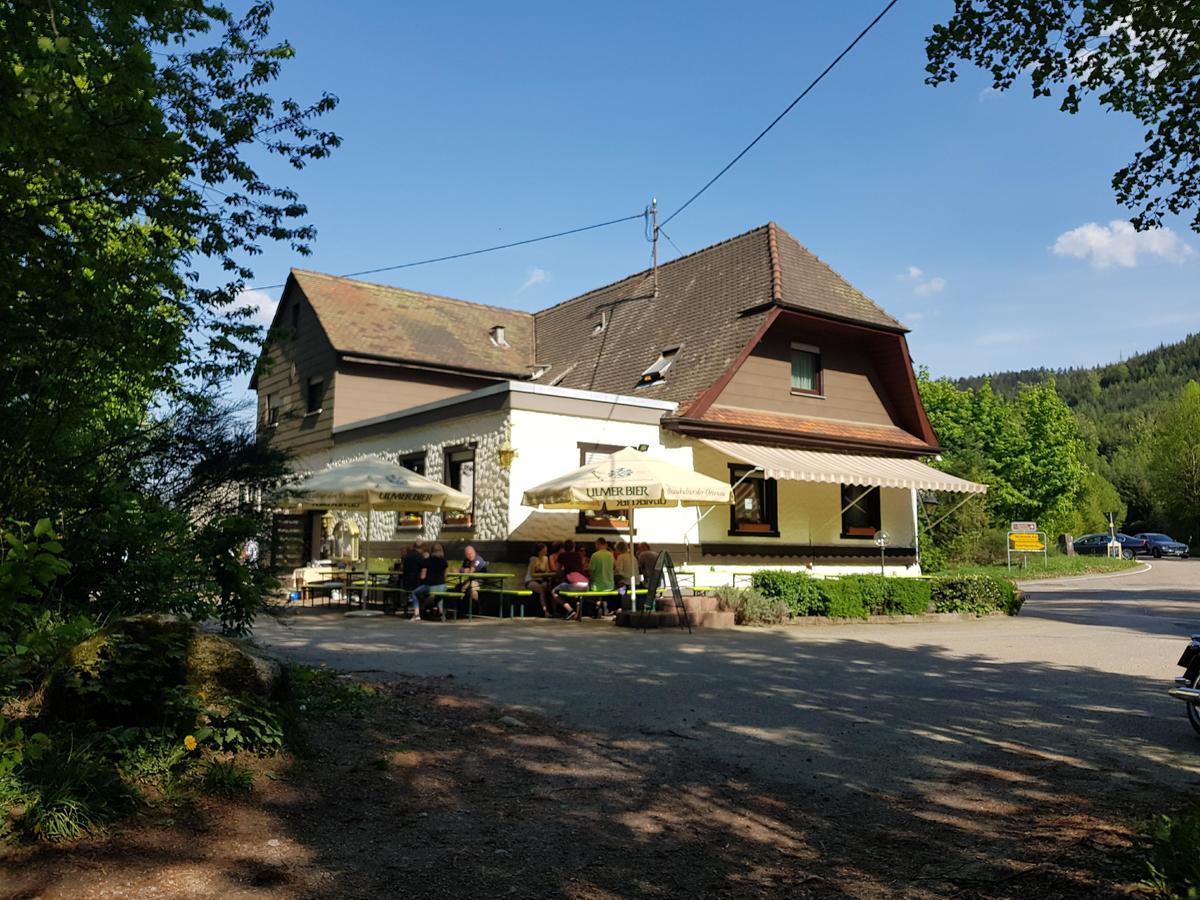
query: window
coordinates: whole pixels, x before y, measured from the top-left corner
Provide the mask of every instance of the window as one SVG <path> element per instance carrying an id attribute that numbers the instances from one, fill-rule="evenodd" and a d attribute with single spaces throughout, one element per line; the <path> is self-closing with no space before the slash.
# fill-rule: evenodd
<path id="1" fill-rule="evenodd" d="M 880 510 L 880 493 L 877 487 L 863 487 L 844 484 L 841 489 L 842 517 L 842 538 L 871 539 L 881 527 Z"/>
<path id="2" fill-rule="evenodd" d="M 584 510 L 580 512 L 578 530 L 582 532 L 606 532 L 621 531 L 628 532 L 630 510 L 623 508 L 610 508 L 605 506 L 598 510 Z M 595 462 L 601 458 L 624 448 L 620 446 L 589 443 L 578 445 L 580 453 L 580 465 L 587 465 Z"/>
<path id="3" fill-rule="evenodd" d="M 821 395 L 823 393 L 821 359 L 819 348 L 808 345 L 793 343 L 791 347 L 791 392 L 797 394 Z"/>
<path id="4" fill-rule="evenodd" d="M 665 374 L 670 367 L 680 348 L 676 347 L 662 351 L 657 359 L 642 375 L 637 386 L 642 387 L 653 384 L 664 380 Z"/>
<path id="5" fill-rule="evenodd" d="M 470 528 L 473 522 L 473 505 L 475 481 L 475 452 L 473 447 L 448 449 L 445 460 L 446 484 L 472 497 L 472 508 L 465 511 L 444 511 L 444 523 L 447 527 L 458 528 Z"/>
<path id="6" fill-rule="evenodd" d="M 608 323 L 608 309 L 601 309 L 600 314 L 600 318 L 596 325 L 593 327 L 592 334 L 596 335 L 604 333 L 607 329 Z"/>
<path id="7" fill-rule="evenodd" d="M 263 422 L 268 427 L 274 427 L 278 425 L 279 414 L 277 393 L 267 393 L 264 399 Z"/>
<path id="8" fill-rule="evenodd" d="M 750 467 L 731 464 L 729 468 L 730 483 L 733 487 L 734 502 L 730 509 L 730 535 L 750 535 L 772 537 L 779 537 L 778 525 L 777 480 L 765 478 L 761 472 Z"/>
<path id="9" fill-rule="evenodd" d="M 306 414 L 315 414 L 320 413 L 323 407 L 324 389 L 324 382 L 323 378 L 309 378 L 307 382 L 306 401 Z"/>
<path id="10" fill-rule="evenodd" d="M 424 526 L 424 518 L 422 512 L 397 512 L 396 527 L 396 532 L 409 532 L 419 530 Z M 421 453 L 399 458 L 399 463 L 401 467 L 421 475 L 425 475 L 425 455 Z"/>

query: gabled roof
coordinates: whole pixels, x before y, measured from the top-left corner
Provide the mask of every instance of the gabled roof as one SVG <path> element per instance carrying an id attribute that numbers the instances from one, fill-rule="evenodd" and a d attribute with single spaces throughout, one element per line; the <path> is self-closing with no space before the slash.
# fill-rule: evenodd
<path id="1" fill-rule="evenodd" d="M 739 354 L 755 336 L 772 307 L 792 309 L 896 332 L 906 329 L 773 222 L 659 266 L 658 294 L 655 298 L 653 272 L 645 270 L 536 314 L 537 362 L 552 365 L 544 380 L 568 387 L 619 393 L 634 393 L 639 377 L 664 350 L 680 347 L 664 379 L 635 392 L 675 401 L 686 408 L 729 369 Z M 605 330 L 593 332 L 604 316 Z"/>
<path id="2" fill-rule="evenodd" d="M 534 340 L 533 317 L 528 313 L 292 268 L 291 278 L 311 305 L 335 351 L 341 354 L 380 357 L 413 364 L 468 369 L 516 378 L 528 378 L 533 357 Z M 507 347 L 496 346 L 491 337 L 490 328 L 503 325 Z"/>
<path id="3" fill-rule="evenodd" d="M 900 334 L 905 328 L 773 222 L 658 266 L 656 296 L 654 272 L 647 269 L 534 314 L 293 268 L 290 280 L 307 298 L 337 353 L 454 369 L 464 369 L 511 378 L 528 378 L 534 365 L 549 364 L 541 383 L 576 389 L 635 395 L 676 402 L 684 410 L 723 376 L 758 333 L 772 310 L 790 309 Z M 640 377 L 665 350 L 678 349 L 662 381 L 636 388 Z M 488 333 L 495 324 L 504 326 L 508 348 L 496 346 Z"/>

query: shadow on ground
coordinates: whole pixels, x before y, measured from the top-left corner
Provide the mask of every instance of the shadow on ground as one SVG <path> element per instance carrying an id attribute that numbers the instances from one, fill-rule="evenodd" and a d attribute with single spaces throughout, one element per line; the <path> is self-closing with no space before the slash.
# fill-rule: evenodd
<path id="1" fill-rule="evenodd" d="M 388 687 L 395 699 L 376 717 L 328 722 L 313 731 L 320 757 L 294 763 L 280 788 L 263 789 L 258 807 L 206 815 L 197 827 L 173 826 L 180 839 L 157 850 L 145 830 L 57 858 L 52 850 L 37 851 L 21 861 L 25 874 L 12 881 L 15 896 L 93 896 L 63 891 L 124 863 L 126 883 L 145 884 L 158 871 L 205 870 L 213 893 L 225 896 L 609 897 L 880 896 L 1106 896 L 1139 874 L 1131 855 L 1131 820 L 1170 801 L 1160 786 L 1195 772 L 1129 723 L 1159 705 L 1160 686 L 1098 670 L 996 662 L 927 646 L 900 649 L 854 639 L 805 648 L 785 638 L 740 643 L 732 634 L 722 647 L 748 675 L 729 686 L 679 652 L 663 663 L 671 679 L 689 683 L 696 696 L 732 689 L 743 715 L 637 735 L 581 730 L 519 711 L 523 726 L 500 724 L 505 711 L 457 688 L 452 679 L 405 678 Z M 743 742 L 748 756 L 778 755 L 789 777 L 774 779 L 703 750 L 717 733 Z M 793 707 L 796 721 L 753 726 L 763 694 Z M 1016 698 L 1008 686 L 1015 681 L 1032 686 Z M 220 845 L 242 829 L 247 843 Z M 512 650 L 511 665 L 523 666 L 520 650 Z"/>

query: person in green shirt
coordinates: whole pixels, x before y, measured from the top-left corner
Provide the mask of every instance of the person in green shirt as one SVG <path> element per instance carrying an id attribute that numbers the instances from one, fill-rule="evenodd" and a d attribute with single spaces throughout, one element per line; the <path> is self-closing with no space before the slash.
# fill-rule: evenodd
<path id="1" fill-rule="evenodd" d="M 609 551 L 606 539 L 602 537 L 595 541 L 595 552 L 591 555 L 589 563 L 590 591 L 615 591 L 614 569 L 615 563 L 613 554 Z M 602 600 L 597 602 L 597 617 L 607 610 L 607 606 Z"/>

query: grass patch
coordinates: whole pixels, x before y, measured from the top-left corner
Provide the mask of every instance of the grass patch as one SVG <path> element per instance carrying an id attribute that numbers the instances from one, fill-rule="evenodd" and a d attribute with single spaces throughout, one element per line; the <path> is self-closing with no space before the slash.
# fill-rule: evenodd
<path id="1" fill-rule="evenodd" d="M 1029 555 L 1027 567 L 1022 567 L 1020 558 L 1014 556 L 1011 572 L 1005 563 L 986 565 L 964 565 L 950 567 L 944 571 L 932 574 L 953 576 L 966 575 L 997 575 L 1020 579 L 1051 578 L 1110 573 L 1131 570 L 1141 565 L 1142 561 L 1117 559 L 1095 556 L 1068 556 L 1057 553 L 1049 553 L 1044 563 L 1040 555 Z"/>
<path id="2" fill-rule="evenodd" d="M 233 760 L 218 760 L 214 759 L 203 765 L 199 777 L 199 789 L 206 795 L 227 798 L 241 796 L 251 793 L 253 782 L 253 774 L 249 769 L 241 767 Z"/>
<path id="3" fill-rule="evenodd" d="M 373 687 L 342 677 L 335 671 L 323 666 L 318 667 L 291 664 L 287 673 L 292 707 L 301 715 L 309 715 L 335 713 L 348 713 L 360 716 L 377 706 L 382 700 L 381 694 Z"/>

